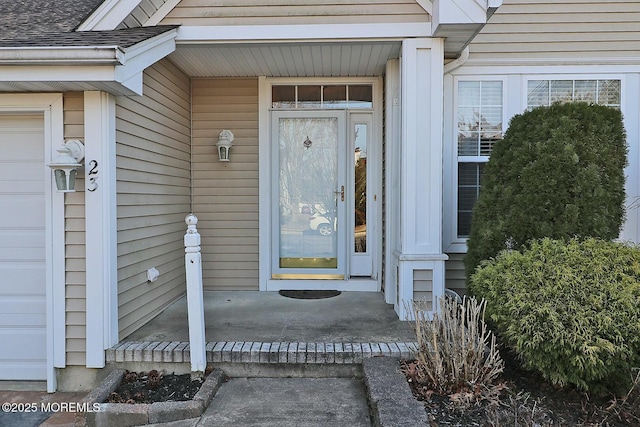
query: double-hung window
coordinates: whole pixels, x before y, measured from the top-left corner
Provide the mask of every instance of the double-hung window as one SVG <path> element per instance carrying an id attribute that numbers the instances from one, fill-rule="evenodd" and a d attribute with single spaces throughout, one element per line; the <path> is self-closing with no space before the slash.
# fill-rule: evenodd
<path id="1" fill-rule="evenodd" d="M 500 79 L 492 81 L 458 81 L 457 94 L 457 218 L 457 238 L 468 237 L 470 230 L 472 209 L 477 200 L 480 189 L 480 181 L 485 165 L 488 161 L 494 144 L 503 137 L 503 83 Z"/>
<path id="2" fill-rule="evenodd" d="M 479 80 L 457 80 L 455 101 L 457 142 L 456 146 L 457 184 L 456 203 L 455 236 L 459 239 L 465 239 L 470 232 L 472 210 L 477 200 L 480 189 L 480 184 L 485 165 L 488 161 L 494 144 L 501 139 L 506 128 L 505 118 L 521 112 L 511 103 L 511 111 L 504 111 L 504 95 L 503 80 L 477 79 Z M 560 78 L 548 79 L 531 77 L 521 80 L 526 89 L 526 110 L 541 106 L 548 106 L 556 102 L 589 102 L 621 109 L 621 80 L 596 78 L 584 79 L 568 79 Z M 517 91 L 515 87 L 510 88 Z"/>

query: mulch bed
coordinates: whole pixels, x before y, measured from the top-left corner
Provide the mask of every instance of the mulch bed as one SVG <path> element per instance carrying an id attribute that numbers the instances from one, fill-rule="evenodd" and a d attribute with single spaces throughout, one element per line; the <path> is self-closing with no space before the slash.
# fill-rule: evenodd
<path id="1" fill-rule="evenodd" d="M 204 378 L 191 379 L 191 374 L 185 374 L 180 375 L 172 374 L 164 374 L 156 370 L 152 370 L 147 373 L 139 373 L 126 371 L 120 384 L 116 390 L 110 394 L 106 402 L 111 403 L 148 404 L 157 402 L 178 401 L 184 401 L 191 400 L 199 390 L 204 381 Z"/>
<path id="2" fill-rule="evenodd" d="M 495 394 L 478 402 L 461 404 L 459 397 L 469 390 L 463 390 L 457 395 L 446 396 L 438 395 L 407 375 L 409 383 L 416 398 L 424 402 L 432 426 L 591 426 L 607 426 L 611 427 L 640 426 L 640 391 L 637 386 L 630 395 L 616 398 L 612 397 L 596 398 L 569 388 L 562 389 L 551 385 L 535 373 L 523 370 L 514 357 L 502 354 L 506 367 L 499 380 L 500 383 Z M 414 361 L 403 361 L 403 371 L 408 374 Z"/>

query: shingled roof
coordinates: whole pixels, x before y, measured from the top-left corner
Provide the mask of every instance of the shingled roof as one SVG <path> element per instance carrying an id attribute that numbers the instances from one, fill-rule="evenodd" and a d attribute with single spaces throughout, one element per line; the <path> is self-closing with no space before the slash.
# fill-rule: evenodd
<path id="1" fill-rule="evenodd" d="M 47 34 L 53 34 L 74 31 L 104 0 L 0 0 L 0 23 L 1 27 L 0 36 L 0 41 L 22 40 Z"/>
<path id="2" fill-rule="evenodd" d="M 0 0 L 0 47 L 35 47 L 118 46 L 122 48 L 126 48 L 177 27 L 175 26 L 142 27 L 109 31 L 88 31 L 80 32 L 74 31 L 104 0 Z"/>

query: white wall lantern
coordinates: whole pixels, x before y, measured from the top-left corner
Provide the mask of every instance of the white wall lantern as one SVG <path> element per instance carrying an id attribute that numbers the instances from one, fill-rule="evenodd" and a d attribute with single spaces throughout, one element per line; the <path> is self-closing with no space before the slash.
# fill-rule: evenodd
<path id="1" fill-rule="evenodd" d="M 230 149 L 233 144 L 232 144 L 234 137 L 233 133 L 228 130 L 223 130 L 219 135 L 217 144 L 216 145 L 218 149 L 219 160 L 223 162 L 228 162 L 229 160 Z"/>
<path id="2" fill-rule="evenodd" d="M 83 165 L 79 162 L 84 159 L 85 152 L 83 143 L 78 140 L 69 140 L 62 145 L 57 151 L 59 153 L 51 162 L 48 166 L 53 170 L 57 189 L 60 192 L 75 192 L 75 185 L 77 170 Z"/>

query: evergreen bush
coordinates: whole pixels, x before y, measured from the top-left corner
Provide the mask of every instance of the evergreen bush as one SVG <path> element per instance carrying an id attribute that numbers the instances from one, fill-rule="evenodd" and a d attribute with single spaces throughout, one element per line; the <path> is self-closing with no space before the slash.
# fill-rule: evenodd
<path id="1" fill-rule="evenodd" d="M 524 367 L 538 371 L 551 382 L 561 386 L 572 384 L 585 391 L 604 392 L 621 392 L 631 385 L 632 368 L 640 366 L 640 249 L 623 244 L 590 238 L 584 240 L 572 239 L 567 241 L 547 239 L 533 241 L 530 246 L 522 251 L 503 251 L 493 260 L 483 262 L 470 281 L 471 291 L 487 300 L 487 316 L 493 322 L 496 332 L 520 358 Z"/>
<path id="2" fill-rule="evenodd" d="M 480 262 L 495 256 L 501 249 L 520 249 L 531 239 L 541 238 L 568 239 L 575 237 L 593 237 L 609 240 L 618 237 L 624 217 L 624 170 L 627 160 L 626 136 L 620 111 L 609 107 L 583 103 L 567 103 L 537 108 L 512 118 L 503 140 L 496 143 L 485 169 L 479 198 L 473 212 L 465 266 L 467 277 L 471 275 Z"/>

